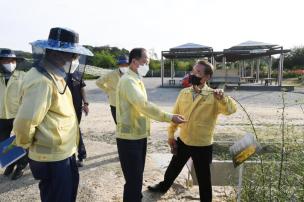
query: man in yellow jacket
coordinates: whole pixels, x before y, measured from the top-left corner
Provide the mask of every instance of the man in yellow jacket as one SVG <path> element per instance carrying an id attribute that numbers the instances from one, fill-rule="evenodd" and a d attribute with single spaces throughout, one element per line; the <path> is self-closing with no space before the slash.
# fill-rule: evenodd
<path id="1" fill-rule="evenodd" d="M 117 124 L 116 117 L 116 91 L 117 85 L 121 76 L 128 71 L 128 58 L 126 55 L 122 55 L 120 56 L 119 56 L 117 61 L 118 65 L 118 69 L 112 71 L 102 76 L 96 81 L 96 85 L 103 91 L 107 94 L 109 101 L 112 116 L 115 123 L 116 124 Z"/>
<path id="2" fill-rule="evenodd" d="M 21 85 L 25 74 L 26 73 L 22 71 L 16 70 L 16 63 L 24 60 L 24 58 L 16 57 L 14 51 L 7 49 L 0 49 L 0 142 L 10 137 L 13 127 L 13 122 L 18 110 L 21 93 Z M 3 175 L 8 176 L 12 174 L 11 179 L 15 180 L 19 178 L 23 175 L 23 170 L 27 164 L 27 157 L 25 156 L 9 166 L 5 170 Z M 14 169 L 16 165 L 16 169 Z"/>
<path id="3" fill-rule="evenodd" d="M 142 197 L 141 193 L 142 187 L 143 173 L 145 164 L 145 160 L 147 145 L 147 138 L 150 134 L 150 118 L 158 121 L 169 122 L 173 121 L 176 124 L 185 122 L 182 116 L 165 112 L 152 103 L 148 101 L 146 92 L 142 77 L 145 76 L 149 69 L 149 59 L 146 50 L 142 48 L 134 48 L 129 55 L 129 71 L 121 77 L 117 87 L 116 97 L 117 117 L 117 144 L 120 162 L 126 183 L 124 184 L 123 202 L 140 202 Z"/>
<path id="4" fill-rule="evenodd" d="M 176 141 L 174 138 L 174 134 L 178 128 L 177 124 L 172 123 L 168 129 L 168 142 L 174 154 L 170 163 L 165 173 L 164 179 L 165 180 L 154 186 L 149 186 L 148 189 L 153 192 L 165 193 L 173 183 L 190 157 L 192 158 L 199 185 L 200 195 L 201 201 L 207 202 L 212 201 L 212 193 L 210 169 L 210 165 L 212 161 L 212 153 L 213 135 L 218 115 L 220 114 L 229 115 L 237 111 L 236 104 L 234 100 L 228 96 L 224 96 L 223 91 L 218 89 L 216 90 L 209 88 L 206 83 L 211 77 L 213 73 L 213 66 L 207 61 L 202 60 L 197 62 L 193 69 L 190 79 L 192 86 L 184 89 L 180 92 L 173 110 L 173 113 L 177 113 L 183 115 L 188 122 L 180 126 L 180 134 Z"/>
<path id="5" fill-rule="evenodd" d="M 42 60 L 26 74 L 22 86 L 22 98 L 20 107 L 14 122 L 14 131 L 16 135 L 16 145 L 29 150 L 29 162 L 31 171 L 35 179 L 40 180 L 39 185 L 41 201 L 64 202 L 76 201 L 77 192 L 79 181 L 79 176 L 78 169 L 76 164 L 75 155 L 79 138 L 79 130 L 71 93 L 65 81 L 65 77 L 67 73 L 73 73 L 79 65 L 79 55 L 93 55 L 89 50 L 78 44 L 79 40 L 79 34 L 71 30 L 57 27 L 51 29 L 48 40 L 39 40 L 32 43 L 34 57 L 42 53 Z"/>

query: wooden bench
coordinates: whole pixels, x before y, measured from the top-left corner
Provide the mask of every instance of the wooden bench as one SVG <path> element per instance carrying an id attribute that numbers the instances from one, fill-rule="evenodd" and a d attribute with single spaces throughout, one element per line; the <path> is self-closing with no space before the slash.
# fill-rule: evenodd
<path id="1" fill-rule="evenodd" d="M 210 82 L 211 85 L 217 85 L 225 83 L 228 84 L 238 84 L 240 87 L 241 83 L 241 80 L 239 76 L 230 76 L 228 77 L 212 77 L 209 82 Z"/>
<path id="2" fill-rule="evenodd" d="M 241 80 L 244 80 L 246 84 L 247 83 L 255 83 L 256 82 L 256 78 L 254 77 L 241 77 Z"/>
<path id="3" fill-rule="evenodd" d="M 236 84 L 240 86 L 242 82 L 241 81 L 240 77 L 238 74 L 238 70 L 236 69 L 228 69 L 230 70 L 222 69 L 216 69 L 214 72 L 212 77 L 209 82 L 212 86 L 217 86 L 221 84 Z"/>

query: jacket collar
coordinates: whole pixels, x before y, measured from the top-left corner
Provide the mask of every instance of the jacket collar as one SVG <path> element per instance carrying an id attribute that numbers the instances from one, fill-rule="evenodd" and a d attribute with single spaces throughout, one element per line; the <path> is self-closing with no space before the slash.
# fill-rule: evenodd
<path id="1" fill-rule="evenodd" d="M 206 83 L 203 88 L 202 88 L 200 93 L 199 94 L 203 96 L 206 96 L 210 94 L 213 94 L 213 89 L 211 89 Z M 189 92 L 194 93 L 195 93 L 195 92 L 192 86 L 190 87 L 189 88 Z"/>
<path id="2" fill-rule="evenodd" d="M 205 100 L 206 96 L 207 96 L 211 94 L 213 94 L 213 92 L 211 88 L 206 84 L 205 85 L 201 90 L 200 95 L 201 96 L 199 96 L 195 99 L 191 105 L 189 115 L 190 118 L 191 114 L 197 105 L 204 97 Z M 194 91 L 193 87 L 190 87 L 189 90 L 191 93 L 191 94 L 195 92 Z"/>
<path id="3" fill-rule="evenodd" d="M 141 78 L 138 74 L 133 71 L 134 70 L 129 69 L 129 72 L 128 70 L 127 74 L 136 79 L 142 80 L 141 79 Z"/>

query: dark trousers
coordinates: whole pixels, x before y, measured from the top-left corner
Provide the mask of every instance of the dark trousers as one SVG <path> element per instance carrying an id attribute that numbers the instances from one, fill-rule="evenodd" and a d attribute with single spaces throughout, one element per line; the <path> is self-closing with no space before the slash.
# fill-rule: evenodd
<path id="1" fill-rule="evenodd" d="M 77 156 L 79 160 L 81 160 L 86 159 L 87 155 L 85 146 L 83 141 L 83 137 L 82 137 L 83 135 L 79 127 L 79 132 L 80 136 L 78 148 L 78 154 Z"/>
<path id="2" fill-rule="evenodd" d="M 79 141 L 78 150 L 78 154 L 77 156 L 79 160 L 82 160 L 86 158 L 87 156 L 86 150 L 83 140 L 83 132 L 82 134 L 80 127 L 79 129 L 79 139 L 80 137 Z M 80 124 L 82 116 L 82 108 L 78 109 L 76 109 L 76 114 L 78 121 L 79 125 Z"/>
<path id="3" fill-rule="evenodd" d="M 79 181 L 79 177 L 78 168 L 76 164 L 76 160 L 74 155 L 70 157 L 61 161 L 51 162 L 41 162 L 35 161 L 30 159 L 29 162 L 31 171 L 35 179 L 41 181 L 39 182 L 40 196 L 42 202 L 75 202 L 76 200 Z"/>
<path id="4" fill-rule="evenodd" d="M 187 162 L 190 157 L 192 158 L 199 186 L 200 200 L 204 202 L 208 202 L 212 201 L 212 189 L 211 180 L 210 165 L 212 162 L 212 145 L 208 146 L 191 146 L 185 145 L 178 137 L 177 144 L 177 154 L 173 156 L 169 165 L 165 173 L 164 179 L 161 183 L 164 189 L 169 189 L 178 175 L 179 175 L 184 166 Z"/>
<path id="5" fill-rule="evenodd" d="M 131 140 L 117 139 L 117 144 L 119 157 L 122 169 L 124 176 L 126 182 L 124 186 L 123 199 L 124 202 L 140 202 L 142 197 L 143 172 L 144 172 L 146 152 L 147 146 L 147 138 L 137 140 Z"/>
<path id="6" fill-rule="evenodd" d="M 14 119 L 0 119 L 0 142 L 5 140 L 9 138 L 11 134 L 13 127 L 13 123 Z M 14 163 L 7 167 L 9 168 L 7 169 L 15 167 L 17 164 L 17 168 L 21 170 L 25 168 L 27 166 L 28 162 L 28 160 L 27 155 L 26 155 Z"/>
<path id="7" fill-rule="evenodd" d="M 113 117 L 115 124 L 117 124 L 116 117 L 116 107 L 110 105 L 112 117 Z"/>

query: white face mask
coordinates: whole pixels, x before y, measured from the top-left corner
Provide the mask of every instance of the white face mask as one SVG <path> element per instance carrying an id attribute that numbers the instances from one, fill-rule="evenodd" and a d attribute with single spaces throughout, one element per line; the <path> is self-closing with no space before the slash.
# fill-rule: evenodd
<path id="1" fill-rule="evenodd" d="M 6 71 L 11 72 L 13 72 L 16 68 L 16 64 L 14 63 L 6 63 L 8 64 L 3 64 L 3 68 L 4 67 Z"/>
<path id="2" fill-rule="evenodd" d="M 65 72 L 68 73 L 74 73 L 77 68 L 79 65 L 79 60 L 77 59 L 75 60 L 73 60 L 71 64 L 71 62 L 66 62 L 64 66 L 63 67 Z"/>
<path id="3" fill-rule="evenodd" d="M 147 72 L 148 74 L 149 69 L 149 65 L 145 64 L 143 65 L 139 65 L 138 69 L 137 70 L 138 74 L 143 77 L 146 76 Z"/>
<path id="4" fill-rule="evenodd" d="M 127 71 L 128 73 L 129 67 L 119 67 L 119 69 L 121 72 L 121 73 L 125 74 Z"/>

